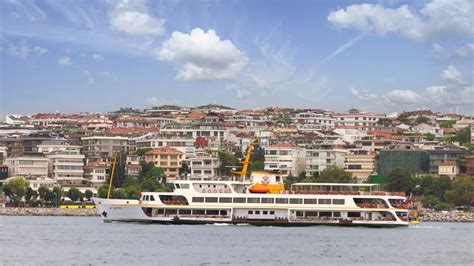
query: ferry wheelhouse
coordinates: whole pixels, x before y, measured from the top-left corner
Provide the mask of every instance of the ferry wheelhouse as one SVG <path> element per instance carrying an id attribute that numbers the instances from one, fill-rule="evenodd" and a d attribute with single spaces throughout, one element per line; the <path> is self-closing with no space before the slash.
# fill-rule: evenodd
<path id="1" fill-rule="evenodd" d="M 206 181 L 178 180 L 174 182 L 174 192 L 143 192 L 138 200 L 130 199 L 112 199 L 94 198 L 96 208 L 104 221 L 143 222 L 148 222 L 172 224 L 197 224 L 220 223 L 264 225 L 299 226 L 318 225 L 349 225 L 382 227 L 393 226 L 408 226 L 409 207 L 407 199 L 402 192 L 381 192 L 378 184 L 315 183 L 294 183 L 288 191 L 284 188 L 282 176 L 275 172 L 253 171 L 248 181 Z M 246 156 L 241 174 L 246 172 L 249 156 Z"/>

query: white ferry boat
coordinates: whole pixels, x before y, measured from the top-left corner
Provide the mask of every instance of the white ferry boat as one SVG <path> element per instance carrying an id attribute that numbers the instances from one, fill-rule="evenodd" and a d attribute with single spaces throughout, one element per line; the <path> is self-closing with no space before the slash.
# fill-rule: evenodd
<path id="1" fill-rule="evenodd" d="M 379 191 L 379 184 L 317 183 L 294 183 L 289 190 L 285 190 L 283 183 L 283 177 L 274 172 L 256 171 L 251 173 L 249 181 L 207 181 L 180 180 L 174 181 L 174 192 L 143 192 L 138 200 L 130 199 L 113 199 L 93 198 L 97 210 L 105 222 L 117 221 L 124 222 L 141 222 L 175 224 L 200 224 L 217 223 L 290 226 L 327 225 L 348 225 L 381 227 L 402 226 L 408 226 L 409 208 L 405 194 L 398 192 L 389 192 Z M 253 145 L 250 145 L 241 171 L 237 173 L 245 180 L 246 173 Z"/>
<path id="2" fill-rule="evenodd" d="M 143 192 L 139 200 L 108 199 L 94 198 L 97 209 L 104 221 L 146 222 L 187 224 L 228 223 L 232 224 L 245 223 L 256 225 L 277 225 L 298 226 L 323 224 L 330 225 L 389 226 L 405 226 L 409 225 L 406 198 L 402 193 L 394 193 L 379 191 L 377 184 L 307 183 L 299 183 L 293 184 L 291 190 L 284 190 L 281 176 L 266 172 L 252 172 L 251 182 L 223 181 L 194 181 L 184 180 L 174 181 L 174 192 Z"/>

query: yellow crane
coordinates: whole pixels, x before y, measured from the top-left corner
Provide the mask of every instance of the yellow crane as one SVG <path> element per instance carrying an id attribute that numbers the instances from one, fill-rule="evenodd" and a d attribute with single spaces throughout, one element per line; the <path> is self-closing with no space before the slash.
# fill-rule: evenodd
<path id="1" fill-rule="evenodd" d="M 256 145 L 257 147 L 260 143 L 259 139 L 257 138 L 255 139 L 249 143 L 246 154 L 244 160 L 240 162 L 242 165 L 242 169 L 239 171 L 233 171 L 234 174 L 239 175 L 244 180 L 245 180 L 250 162 L 250 158 L 252 153 L 255 148 Z"/>
<path id="2" fill-rule="evenodd" d="M 111 175 L 109 179 L 109 186 L 107 195 L 107 199 L 109 199 L 112 191 L 112 184 L 115 170 L 118 154 L 118 152 L 115 156 L 112 167 Z"/>

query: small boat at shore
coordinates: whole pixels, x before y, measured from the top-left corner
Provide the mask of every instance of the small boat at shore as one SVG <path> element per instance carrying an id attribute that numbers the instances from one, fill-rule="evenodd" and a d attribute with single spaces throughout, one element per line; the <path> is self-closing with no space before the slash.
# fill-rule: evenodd
<path id="1" fill-rule="evenodd" d="M 253 171 L 248 182 L 245 178 L 252 145 L 250 145 L 243 166 L 242 171 L 238 172 L 242 177 L 242 181 L 211 181 L 175 180 L 173 192 L 142 192 L 139 199 L 117 199 L 93 198 L 97 211 L 105 222 L 134 222 L 176 224 L 239 224 L 285 226 L 333 225 L 347 226 L 391 227 L 409 226 L 409 208 L 406 196 L 400 192 L 388 192 L 380 191 L 378 184 L 320 183 L 294 183 L 288 191 L 283 184 L 284 178 L 277 172 Z"/>

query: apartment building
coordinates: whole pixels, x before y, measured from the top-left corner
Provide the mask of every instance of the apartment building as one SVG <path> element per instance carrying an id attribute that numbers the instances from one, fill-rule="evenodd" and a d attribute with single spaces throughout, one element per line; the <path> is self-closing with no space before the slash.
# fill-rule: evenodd
<path id="1" fill-rule="evenodd" d="M 291 144 L 281 143 L 283 144 L 276 144 L 267 146 L 265 150 L 265 160 L 264 169 L 268 171 L 272 171 L 279 170 L 282 175 L 298 175 L 305 170 L 305 160 L 304 151 L 301 147 Z"/>
<path id="2" fill-rule="evenodd" d="M 166 124 L 161 128 L 161 132 L 166 133 L 173 133 L 179 135 L 191 137 L 194 139 L 199 136 L 204 137 L 218 137 L 223 139 L 227 139 L 227 132 L 226 128 L 221 125 L 217 124 Z"/>
<path id="3" fill-rule="evenodd" d="M 376 171 L 376 153 L 368 153 L 364 151 L 360 151 L 350 154 L 346 154 L 344 164 L 344 169 L 355 177 L 356 177 L 358 183 L 362 183 L 366 181 L 368 177 Z"/>
<path id="4" fill-rule="evenodd" d="M 305 155 L 305 168 L 306 176 L 309 177 L 319 173 L 330 166 L 336 166 L 334 167 L 344 168 L 344 163 L 345 151 L 339 150 L 334 150 L 331 145 L 309 145 L 304 149 Z"/>
<path id="5" fill-rule="evenodd" d="M 26 154 L 22 156 L 16 157 L 10 157 L 5 160 L 5 163 L 8 167 L 9 176 L 39 177 L 48 175 L 48 165 L 49 159 L 45 157 L 41 154 L 36 153 L 34 154 Z"/>
<path id="6" fill-rule="evenodd" d="M 326 114 L 314 112 L 307 111 L 305 112 L 301 112 L 296 114 L 291 120 L 294 124 L 297 124 L 297 126 L 300 131 L 311 130 L 316 130 L 330 128 L 334 128 L 336 119 Z"/>
<path id="7" fill-rule="evenodd" d="M 168 146 L 161 147 L 155 148 L 145 153 L 145 162 L 152 162 L 155 166 L 163 169 L 166 175 L 167 181 L 175 180 L 179 175 L 179 169 L 181 168 L 184 155 L 184 153 L 172 147 Z"/>
<path id="8" fill-rule="evenodd" d="M 441 176 L 447 176 L 451 178 L 452 179 L 456 177 L 459 173 L 459 169 L 457 165 L 456 161 L 448 161 L 446 162 L 440 163 L 438 166 L 438 175 Z"/>
<path id="9" fill-rule="evenodd" d="M 371 113 L 350 113 L 346 114 L 335 114 L 331 116 L 335 119 L 335 127 L 350 127 L 364 129 L 368 129 L 371 127 L 376 126 L 380 118 L 382 118 L 385 116 Z"/>
<path id="10" fill-rule="evenodd" d="M 438 146 L 433 149 L 428 151 L 429 155 L 429 172 L 435 174 L 439 173 L 439 165 L 446 162 L 451 161 L 456 161 L 461 157 L 469 154 L 469 151 L 463 148 L 458 147 L 454 145 L 448 145 L 444 146 Z"/>
<path id="11" fill-rule="evenodd" d="M 145 138 L 137 140 L 136 143 L 137 148 L 155 148 L 159 147 L 168 146 L 173 148 L 185 154 L 184 160 L 188 160 L 193 157 L 194 157 L 195 153 L 195 144 L 196 138 L 193 138 L 187 135 L 183 135 L 175 133 L 167 133 L 161 132 L 150 135 Z"/>
<path id="12" fill-rule="evenodd" d="M 45 155 L 49 160 L 48 166 L 49 172 L 49 177 L 55 180 L 58 184 L 63 185 L 67 185 L 82 184 L 84 179 L 84 163 L 85 157 L 80 151 L 80 147 L 69 147 L 62 150 L 55 150 Z"/>
<path id="13" fill-rule="evenodd" d="M 92 136 L 81 138 L 83 146 L 83 152 L 86 158 L 90 161 L 95 161 L 105 159 L 109 159 L 113 158 L 117 153 L 124 152 L 128 152 L 128 138 L 119 136 Z"/>
<path id="14" fill-rule="evenodd" d="M 210 154 L 206 152 L 197 152 L 195 157 L 190 159 L 189 163 L 190 171 L 191 178 L 205 179 L 209 179 L 217 176 L 219 167 L 219 158 Z"/>
<path id="15" fill-rule="evenodd" d="M 84 178 L 88 180 L 92 185 L 92 186 L 97 188 L 101 185 L 106 183 L 107 179 L 111 172 L 111 163 L 102 162 L 96 161 L 97 162 L 92 162 L 84 166 Z"/>

